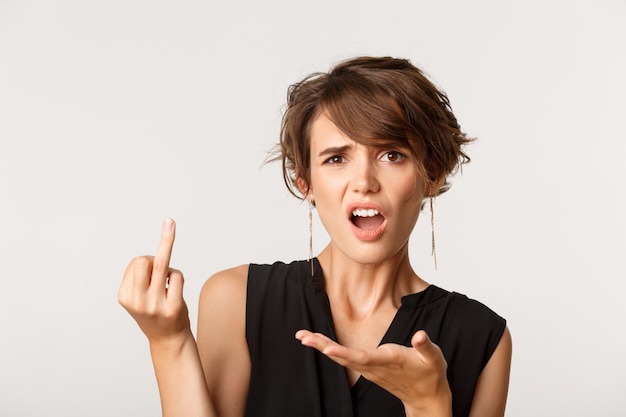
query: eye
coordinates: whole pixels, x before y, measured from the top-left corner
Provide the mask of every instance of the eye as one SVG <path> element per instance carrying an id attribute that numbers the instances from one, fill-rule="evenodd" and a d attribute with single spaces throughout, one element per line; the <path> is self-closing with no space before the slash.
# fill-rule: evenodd
<path id="1" fill-rule="evenodd" d="M 345 162 L 345 157 L 341 155 L 335 155 L 325 160 L 326 165 L 327 164 L 340 164 L 344 162 Z"/>
<path id="2" fill-rule="evenodd" d="M 381 159 L 382 161 L 387 162 L 399 162 L 405 159 L 406 157 L 403 153 L 396 151 L 387 151 L 382 154 Z"/>

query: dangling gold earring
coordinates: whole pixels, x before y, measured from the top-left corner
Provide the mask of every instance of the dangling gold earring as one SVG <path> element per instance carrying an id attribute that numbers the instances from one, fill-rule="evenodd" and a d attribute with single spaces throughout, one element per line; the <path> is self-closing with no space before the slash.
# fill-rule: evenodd
<path id="1" fill-rule="evenodd" d="M 435 238 L 434 217 L 433 202 L 433 198 L 432 193 L 429 197 L 429 202 L 431 218 L 431 244 L 432 248 L 431 255 L 432 255 L 434 260 L 435 270 L 438 270 L 436 251 Z"/>
<path id="2" fill-rule="evenodd" d="M 312 235 L 313 219 L 312 210 L 313 212 L 313 197 L 311 194 L 308 199 L 309 209 L 308 215 L 309 217 L 309 246 L 308 257 L 307 261 L 311 264 L 311 276 L 314 276 L 314 268 L 312 260 L 313 254 L 313 239 Z"/>

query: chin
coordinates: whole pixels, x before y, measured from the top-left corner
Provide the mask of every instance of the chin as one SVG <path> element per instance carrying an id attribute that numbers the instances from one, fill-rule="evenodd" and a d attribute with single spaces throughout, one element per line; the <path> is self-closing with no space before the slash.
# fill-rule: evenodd
<path id="1" fill-rule="evenodd" d="M 342 250 L 345 256 L 357 263 L 364 265 L 377 265 L 389 260 L 398 254 L 401 250 L 394 250 L 396 251 L 378 247 L 374 247 L 378 245 L 359 245 L 359 248 L 351 248 L 348 250 Z"/>

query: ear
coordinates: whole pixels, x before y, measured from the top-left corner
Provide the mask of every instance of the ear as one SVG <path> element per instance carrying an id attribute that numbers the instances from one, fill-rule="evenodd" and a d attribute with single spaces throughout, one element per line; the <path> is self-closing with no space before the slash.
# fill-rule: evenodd
<path id="1" fill-rule="evenodd" d="M 298 189 L 302 195 L 304 199 L 308 199 L 309 195 L 313 195 L 313 190 L 312 188 L 302 177 L 298 176 L 296 180 L 296 182 Z"/>
<path id="2" fill-rule="evenodd" d="M 433 197 L 439 194 L 439 190 L 444 186 L 446 180 L 446 176 L 441 177 L 437 180 L 426 184 L 426 192 L 427 196 L 433 196 Z"/>

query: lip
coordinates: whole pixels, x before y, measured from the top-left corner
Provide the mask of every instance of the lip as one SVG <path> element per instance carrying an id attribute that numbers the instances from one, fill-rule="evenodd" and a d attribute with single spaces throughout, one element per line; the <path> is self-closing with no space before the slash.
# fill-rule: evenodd
<path id="1" fill-rule="evenodd" d="M 380 238 L 384 231 L 387 225 L 386 214 L 382 207 L 374 203 L 368 202 L 356 202 L 348 205 L 347 216 L 354 234 L 360 241 L 374 241 Z M 370 230 L 360 229 L 351 222 L 352 212 L 357 209 L 376 209 L 383 217 L 383 221 L 380 226 L 375 229 L 368 229 Z"/>

